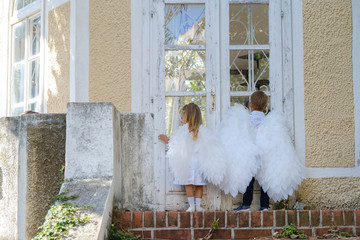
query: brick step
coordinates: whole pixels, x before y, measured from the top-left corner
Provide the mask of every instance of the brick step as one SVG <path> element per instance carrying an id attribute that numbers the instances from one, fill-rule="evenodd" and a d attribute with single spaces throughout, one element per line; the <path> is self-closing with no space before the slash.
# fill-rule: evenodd
<path id="1" fill-rule="evenodd" d="M 204 237 L 208 232 L 215 219 L 219 219 L 219 227 L 211 239 L 247 239 L 269 237 L 276 232 L 281 232 L 284 225 L 294 224 L 299 229 L 303 231 L 310 237 L 324 236 L 332 227 L 336 226 L 340 231 L 349 233 L 355 236 L 360 236 L 360 210 L 352 209 L 328 210 L 280 210 L 258 211 L 241 212 L 227 211 L 183 212 L 185 211 L 128 211 L 113 209 L 113 223 L 119 228 L 133 232 L 137 235 L 141 235 L 145 239 L 195 239 Z"/>

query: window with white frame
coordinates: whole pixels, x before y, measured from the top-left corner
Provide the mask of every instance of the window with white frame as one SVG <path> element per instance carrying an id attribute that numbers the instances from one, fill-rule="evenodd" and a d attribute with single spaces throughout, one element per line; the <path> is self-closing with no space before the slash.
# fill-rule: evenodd
<path id="1" fill-rule="evenodd" d="M 42 91 L 40 75 L 41 37 L 41 25 L 40 4 L 40 0 L 15 0 L 13 7 L 13 11 L 11 19 L 11 57 L 10 74 L 9 115 L 14 116 L 18 115 L 25 111 L 30 110 L 41 112 L 41 91 Z"/>

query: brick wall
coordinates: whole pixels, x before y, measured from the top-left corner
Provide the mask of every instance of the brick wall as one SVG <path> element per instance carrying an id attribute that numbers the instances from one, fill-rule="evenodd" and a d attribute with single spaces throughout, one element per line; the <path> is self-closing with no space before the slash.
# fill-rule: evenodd
<path id="1" fill-rule="evenodd" d="M 160 212 L 150 211 L 126 211 L 114 209 L 113 214 L 113 221 L 117 227 L 130 231 L 145 238 L 166 239 L 195 239 L 204 237 L 208 232 L 212 223 L 215 219 L 219 219 L 219 228 L 212 237 L 214 239 L 244 239 L 264 237 L 269 237 L 275 232 L 281 232 L 282 226 L 287 225 L 292 223 L 300 229 L 304 231 L 309 237 L 321 236 L 334 226 L 337 226 L 340 231 L 349 233 L 355 236 L 360 236 L 360 210 L 349 209 L 341 210 L 300 210 L 298 211 L 292 210 L 259 211 L 251 212 L 217 211 L 193 212 L 159 211 Z"/>

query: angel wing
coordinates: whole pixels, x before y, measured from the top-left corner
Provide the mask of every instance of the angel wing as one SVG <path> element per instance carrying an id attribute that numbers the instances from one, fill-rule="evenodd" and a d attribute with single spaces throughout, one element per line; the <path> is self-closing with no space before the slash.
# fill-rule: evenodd
<path id="1" fill-rule="evenodd" d="M 195 144 L 195 154 L 197 154 L 199 161 L 199 167 L 204 176 L 207 181 L 215 185 L 219 185 L 223 180 L 227 173 L 228 160 L 226 155 L 225 150 L 220 140 L 215 132 L 203 126 L 200 126 L 198 137 Z"/>
<path id="2" fill-rule="evenodd" d="M 241 105 L 236 105 L 229 109 L 220 125 L 218 132 L 221 141 L 225 147 L 226 153 L 230 162 L 228 166 L 228 173 L 220 186 L 226 194 L 229 193 L 235 197 L 239 192 L 244 193 L 251 180 L 255 175 L 259 167 L 258 151 L 255 143 L 253 126 L 251 124 L 248 110 Z"/>
<path id="3" fill-rule="evenodd" d="M 180 181 L 184 181 L 191 176 L 191 171 L 188 170 L 192 165 L 191 160 L 191 156 L 193 149 L 193 143 L 192 136 L 189 132 L 188 128 L 188 124 L 184 124 L 184 125 L 178 128 L 170 139 L 169 144 L 169 149 L 167 153 L 167 156 L 169 160 L 169 165 L 171 170 L 176 178 Z"/>
<path id="4" fill-rule="evenodd" d="M 256 176 L 257 180 L 264 190 L 275 202 L 286 198 L 294 192 L 305 177 L 304 165 L 299 160 L 291 139 L 289 129 L 286 127 L 285 120 L 279 113 L 270 113 L 265 119 L 263 123 L 259 126 L 256 137 L 256 143 L 260 151 L 261 159 L 260 168 Z"/>

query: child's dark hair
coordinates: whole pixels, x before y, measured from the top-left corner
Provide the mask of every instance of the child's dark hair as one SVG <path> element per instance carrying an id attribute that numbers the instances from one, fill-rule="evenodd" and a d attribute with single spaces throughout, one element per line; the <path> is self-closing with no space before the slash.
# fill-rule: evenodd
<path id="1" fill-rule="evenodd" d="M 199 107 L 195 104 L 193 103 L 189 103 L 183 107 L 181 112 L 184 117 L 185 117 L 185 122 L 189 124 L 189 125 L 192 129 L 193 135 L 193 139 L 195 140 L 197 139 L 200 126 L 202 124 L 202 120 L 201 111 Z"/>
<path id="2" fill-rule="evenodd" d="M 263 111 L 266 107 L 268 102 L 268 96 L 262 91 L 256 91 L 251 95 L 250 99 L 251 105 L 252 103 L 253 110 L 259 111 Z"/>

